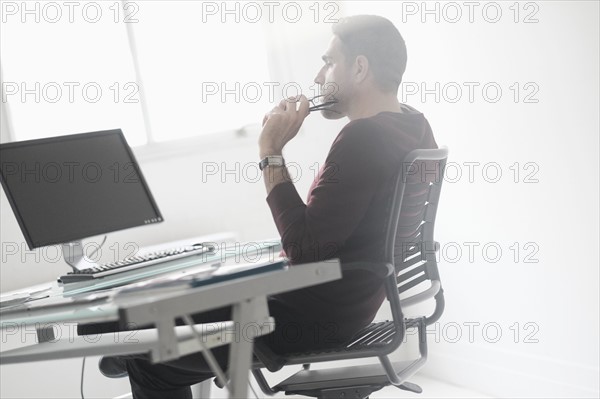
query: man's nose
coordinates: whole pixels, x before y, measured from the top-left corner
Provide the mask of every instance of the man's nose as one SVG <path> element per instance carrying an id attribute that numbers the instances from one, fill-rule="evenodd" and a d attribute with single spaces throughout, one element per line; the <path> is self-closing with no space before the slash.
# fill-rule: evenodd
<path id="1" fill-rule="evenodd" d="M 314 81 L 316 84 L 323 85 L 324 83 L 323 75 L 322 71 L 319 71 L 317 75 L 315 76 Z"/>

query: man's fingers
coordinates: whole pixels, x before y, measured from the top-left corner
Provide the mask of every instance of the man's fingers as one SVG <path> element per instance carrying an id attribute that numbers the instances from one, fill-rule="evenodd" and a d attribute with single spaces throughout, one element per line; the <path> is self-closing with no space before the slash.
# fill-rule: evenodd
<path id="1" fill-rule="evenodd" d="M 278 107 L 284 110 L 286 110 L 290 107 L 288 107 L 289 99 L 282 99 L 279 104 Z"/>
<path id="2" fill-rule="evenodd" d="M 302 111 L 302 114 L 308 114 L 309 103 L 307 98 L 303 95 L 297 95 L 299 96 L 289 97 L 284 100 L 287 107 L 285 110 L 290 113 Z M 304 108 L 307 108 L 305 113 Z"/>
<path id="3" fill-rule="evenodd" d="M 277 114 L 280 114 L 282 110 L 280 107 L 281 106 L 276 106 L 270 111 L 264 115 L 262 125 L 264 126 L 271 117 Z"/>
<path id="4" fill-rule="evenodd" d="M 309 113 L 309 102 L 306 96 L 304 95 L 300 95 L 298 100 L 300 104 L 299 107 L 298 111 L 302 116 L 306 117 Z"/>
<path id="5" fill-rule="evenodd" d="M 300 95 L 289 99 L 294 102 L 292 103 L 293 107 L 291 106 L 289 107 L 291 108 L 290 112 L 294 112 L 298 114 L 304 119 L 309 113 L 309 102 L 306 96 L 302 95 Z"/>

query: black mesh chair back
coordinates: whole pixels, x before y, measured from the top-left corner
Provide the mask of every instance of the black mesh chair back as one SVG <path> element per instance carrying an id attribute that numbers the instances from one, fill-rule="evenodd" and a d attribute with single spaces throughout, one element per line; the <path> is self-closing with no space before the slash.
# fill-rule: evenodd
<path id="1" fill-rule="evenodd" d="M 447 148 L 434 150 L 417 150 L 410 153 L 404 163 L 403 182 L 398 182 L 396 194 L 401 200 L 394 200 L 394 207 L 391 220 L 397 220 L 395 237 L 390 232 L 387 239 L 395 241 L 392 250 L 390 242 L 386 242 L 386 249 L 388 258 L 393 260 L 397 277 L 398 290 L 400 294 L 410 294 L 407 298 L 401 301 L 403 307 L 418 303 L 432 297 L 436 297 L 436 310 L 425 320 L 428 325 L 436 321 L 442 315 L 444 304 L 436 255 L 440 247 L 434 240 L 434 228 L 447 156 Z"/>

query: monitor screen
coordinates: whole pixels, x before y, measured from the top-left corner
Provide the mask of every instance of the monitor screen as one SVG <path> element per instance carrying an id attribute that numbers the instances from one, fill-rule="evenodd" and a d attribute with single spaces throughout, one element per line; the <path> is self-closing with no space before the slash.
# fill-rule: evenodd
<path id="1" fill-rule="evenodd" d="M 111 130 L 0 144 L 0 172 L 2 185 L 30 249 L 45 246 L 81 240 L 88 237 L 142 225 L 161 222 L 163 219 L 121 130 Z"/>

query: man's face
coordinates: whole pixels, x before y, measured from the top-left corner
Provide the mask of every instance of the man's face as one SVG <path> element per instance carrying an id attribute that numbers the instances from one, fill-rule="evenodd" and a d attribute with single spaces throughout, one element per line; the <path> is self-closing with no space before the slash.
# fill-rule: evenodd
<path id="1" fill-rule="evenodd" d="M 339 119 L 347 115 L 347 111 L 348 103 L 351 99 L 353 86 L 351 79 L 351 66 L 347 65 L 345 57 L 342 51 L 342 44 L 338 37 L 334 36 L 330 42 L 329 46 L 322 58 L 324 63 L 314 80 L 320 87 L 321 94 L 326 96 L 322 100 L 323 102 L 336 100 L 337 103 L 321 111 L 324 117 L 328 119 Z"/>

